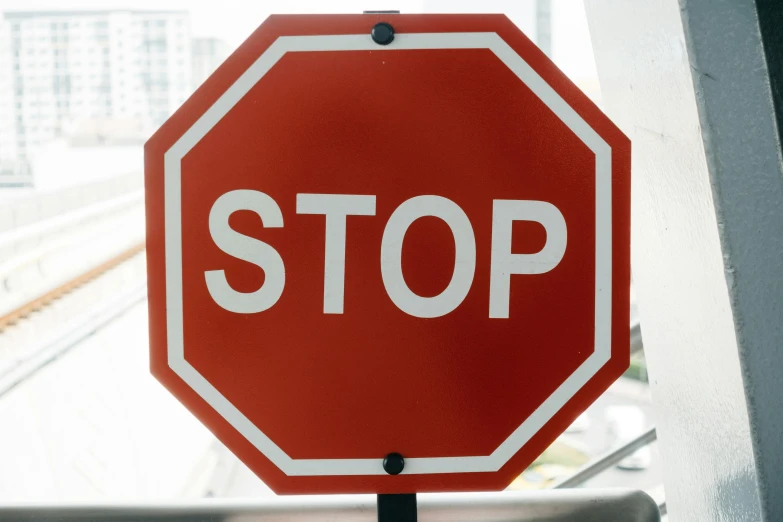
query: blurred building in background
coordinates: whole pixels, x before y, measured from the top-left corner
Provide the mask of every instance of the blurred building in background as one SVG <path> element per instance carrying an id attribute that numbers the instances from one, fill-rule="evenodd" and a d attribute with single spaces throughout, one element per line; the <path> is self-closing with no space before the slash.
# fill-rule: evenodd
<path id="1" fill-rule="evenodd" d="M 237 42 L 228 43 L 220 38 L 192 38 L 190 11 L 114 9 L 91 11 L 8 11 L 0 14 L 0 187 L 23 186 L 47 187 L 60 176 L 59 186 L 78 178 L 88 148 L 101 149 L 94 156 L 105 157 L 105 166 L 95 170 L 112 176 L 115 164 L 127 168 L 126 156 L 140 157 L 143 141 L 222 63 Z M 421 0 L 422 12 L 504 12 L 593 99 L 601 101 L 584 18 L 572 15 L 582 4 L 538 0 Z M 119 152 L 116 161 L 105 155 L 112 146 Z M 215 32 L 228 39 L 226 30 Z M 77 171 L 66 171 L 74 164 Z"/>
<path id="2" fill-rule="evenodd" d="M 50 11 L 6 12 L 0 22 L 0 171 L 0 184 L 35 184 L 34 158 L 53 142 L 65 140 L 80 146 L 141 144 L 152 129 L 161 124 L 191 94 L 192 80 L 190 17 L 188 11 Z"/>
<path id="3" fill-rule="evenodd" d="M 503 13 L 527 35 L 546 54 L 551 57 L 552 48 L 551 35 L 551 0 L 483 0 L 479 2 L 475 0 L 423 0 L 423 12 L 440 13 Z"/>
<path id="4" fill-rule="evenodd" d="M 192 71 L 193 90 L 197 89 L 229 55 L 229 48 L 226 42 L 217 38 L 206 37 L 204 38 L 194 38 L 192 44 Z"/>
<path id="5" fill-rule="evenodd" d="M 590 98 L 600 106 L 601 95 L 584 8 L 583 2 L 569 0 L 423 0 L 423 11 L 433 13 L 504 13 L 516 25 Z"/>
<path id="6" fill-rule="evenodd" d="M 0 179 L 5 179 L 7 183 L 18 182 L 22 181 L 17 176 L 17 148 L 16 129 L 18 125 L 13 98 L 13 89 L 14 83 L 12 73 L 13 69 L 11 61 L 11 43 L 9 27 L 0 20 Z"/>

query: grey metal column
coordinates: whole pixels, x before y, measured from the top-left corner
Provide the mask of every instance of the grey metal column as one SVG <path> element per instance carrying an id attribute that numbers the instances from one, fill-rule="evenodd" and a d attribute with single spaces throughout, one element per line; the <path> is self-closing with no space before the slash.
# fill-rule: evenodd
<path id="1" fill-rule="evenodd" d="M 774 104 L 780 111 L 783 65 L 782 2 L 739 0 L 585 0 L 605 108 L 610 116 L 629 135 L 633 144 L 633 269 L 664 467 L 664 481 L 670 517 L 678 521 L 783 521 L 783 208 L 783 166 Z"/>

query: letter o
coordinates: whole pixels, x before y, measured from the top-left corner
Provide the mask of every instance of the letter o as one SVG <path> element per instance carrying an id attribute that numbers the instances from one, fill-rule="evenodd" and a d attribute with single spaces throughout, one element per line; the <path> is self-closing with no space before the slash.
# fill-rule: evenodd
<path id="1" fill-rule="evenodd" d="M 381 247 L 381 272 L 384 285 L 390 298 L 399 309 L 412 316 L 424 318 L 434 318 L 448 314 L 459 306 L 468 294 L 474 277 L 476 262 L 476 246 L 474 233 L 469 219 L 462 209 L 455 203 L 447 198 L 431 195 L 425 195 L 412 198 L 404 202 L 392 213 L 385 227 Z M 433 216 L 443 220 L 449 227 L 455 240 L 455 265 L 451 280 L 448 285 L 439 295 L 431 297 L 422 297 L 412 292 L 404 280 L 401 263 L 403 240 L 408 229 L 415 220 L 427 216 Z"/>

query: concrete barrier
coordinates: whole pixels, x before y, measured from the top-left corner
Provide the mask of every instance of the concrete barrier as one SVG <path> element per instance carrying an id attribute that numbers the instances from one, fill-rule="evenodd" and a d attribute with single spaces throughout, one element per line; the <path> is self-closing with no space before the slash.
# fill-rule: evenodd
<path id="1" fill-rule="evenodd" d="M 140 174 L 133 174 L 51 192 L 34 192 L 15 198 L 0 200 L 0 317 L 101 264 L 144 240 L 144 224 L 142 179 Z"/>

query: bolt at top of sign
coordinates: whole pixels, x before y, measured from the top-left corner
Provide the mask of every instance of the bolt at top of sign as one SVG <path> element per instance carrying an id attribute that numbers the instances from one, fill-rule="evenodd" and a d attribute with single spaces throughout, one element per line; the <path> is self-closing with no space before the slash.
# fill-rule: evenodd
<path id="1" fill-rule="evenodd" d="M 147 143 L 145 154 L 152 372 L 235 453 L 277 492 L 405 492 L 505 488 L 628 364 L 630 146 L 626 138 L 502 15 L 449 15 L 354 16 L 274 17 L 265 22 Z"/>

